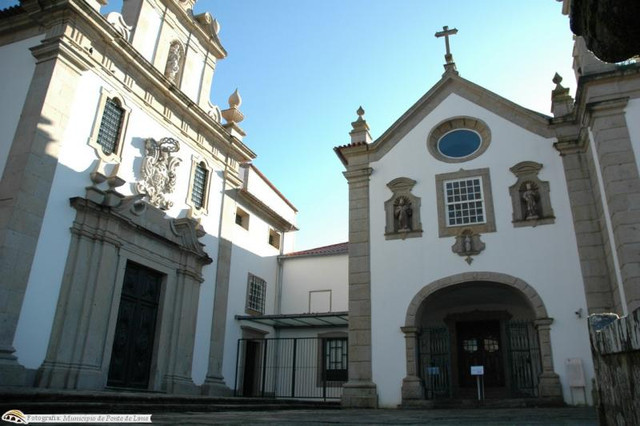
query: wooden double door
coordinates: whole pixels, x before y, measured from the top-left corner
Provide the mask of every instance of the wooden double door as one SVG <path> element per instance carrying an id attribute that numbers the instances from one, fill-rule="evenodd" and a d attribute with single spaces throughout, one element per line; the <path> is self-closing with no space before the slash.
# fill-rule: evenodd
<path id="1" fill-rule="evenodd" d="M 150 370 L 153 358 L 159 300 L 161 289 L 162 274 L 158 272 L 135 263 L 129 262 L 126 268 L 113 344 L 107 385 L 113 387 L 147 389 L 149 385 Z"/>
<path id="2" fill-rule="evenodd" d="M 471 374 L 471 366 L 484 366 L 484 387 L 500 387 L 505 385 L 504 360 L 504 354 L 499 320 L 489 320 L 487 321 L 466 321 L 457 323 L 456 327 L 458 347 L 457 346 L 459 387 L 476 387 L 476 377 Z"/>

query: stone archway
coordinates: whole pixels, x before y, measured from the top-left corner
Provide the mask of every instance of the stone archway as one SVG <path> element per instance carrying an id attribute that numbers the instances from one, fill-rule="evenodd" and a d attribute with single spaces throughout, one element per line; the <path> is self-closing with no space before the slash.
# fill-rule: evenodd
<path id="1" fill-rule="evenodd" d="M 414 297 L 408 306 L 405 318 L 405 324 L 401 329 L 405 335 L 407 376 L 403 379 L 402 390 L 402 401 L 420 400 L 425 398 L 422 380 L 419 375 L 418 356 L 419 315 L 422 307 L 429 297 L 441 290 L 470 282 L 488 282 L 504 285 L 520 293 L 528 303 L 534 314 L 534 323 L 539 341 L 542 371 L 539 377 L 538 394 L 540 398 L 562 398 L 562 392 L 559 377 L 554 371 L 550 338 L 550 330 L 553 319 L 549 317 L 544 303 L 536 290 L 521 279 L 506 274 L 493 272 L 473 272 L 454 275 L 437 280 L 423 287 Z"/>

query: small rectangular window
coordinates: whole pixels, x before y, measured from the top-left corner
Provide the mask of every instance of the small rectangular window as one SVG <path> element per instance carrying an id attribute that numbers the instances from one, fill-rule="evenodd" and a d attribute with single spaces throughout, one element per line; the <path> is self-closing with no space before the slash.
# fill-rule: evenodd
<path id="1" fill-rule="evenodd" d="M 486 222 L 486 217 L 482 187 L 482 177 L 473 177 L 459 180 L 444 181 L 445 202 L 446 214 L 446 222 L 447 226 L 456 226 L 474 224 L 481 224 Z"/>
<path id="2" fill-rule="evenodd" d="M 112 98 L 108 98 L 105 104 L 98 134 L 97 139 L 98 144 L 102 147 L 102 150 L 107 156 L 117 151 L 117 146 L 121 130 L 124 113 L 124 109 L 120 107 L 117 101 Z"/>
<path id="3" fill-rule="evenodd" d="M 323 341 L 324 350 L 323 351 L 323 379 L 327 381 L 346 382 L 348 379 L 348 345 L 347 338 L 325 338 Z"/>
<path id="4" fill-rule="evenodd" d="M 262 279 L 249 273 L 247 292 L 246 312 L 252 314 L 263 314 L 264 310 L 266 290 L 266 282 Z"/>
<path id="5" fill-rule="evenodd" d="M 272 246 L 278 249 L 280 248 L 280 244 L 281 234 L 278 232 L 270 228 L 269 232 L 268 243 Z"/>
<path id="6" fill-rule="evenodd" d="M 249 214 L 240 208 L 237 208 L 236 212 L 235 221 L 236 224 L 248 230 L 249 228 Z"/>
<path id="7" fill-rule="evenodd" d="M 191 199 L 192 202 L 197 209 L 201 209 L 204 207 L 206 198 L 206 192 L 208 180 L 208 171 L 204 164 L 200 162 L 196 167 L 194 172 Z"/>

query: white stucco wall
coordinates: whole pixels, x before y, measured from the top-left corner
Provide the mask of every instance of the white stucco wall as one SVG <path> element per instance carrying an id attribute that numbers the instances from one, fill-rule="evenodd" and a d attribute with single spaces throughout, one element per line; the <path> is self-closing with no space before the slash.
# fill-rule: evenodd
<path id="1" fill-rule="evenodd" d="M 131 43 L 142 56 L 148 61 L 153 63 L 153 59 L 157 46 L 162 20 L 160 12 L 147 2 L 143 0 L 138 0 L 134 1 L 125 1 L 123 4 L 122 14 L 127 24 L 133 26 Z M 140 12 L 140 7 L 137 3 L 142 3 L 142 9 Z M 165 72 L 164 68 L 159 71 Z"/>
<path id="2" fill-rule="evenodd" d="M 309 299 L 311 291 L 330 291 L 331 297 L 331 312 L 348 311 L 348 254 L 338 255 L 314 256 L 283 258 L 283 264 L 282 314 L 310 313 Z"/>
<path id="3" fill-rule="evenodd" d="M 252 167 L 249 167 L 245 176 L 246 182 L 245 181 L 246 188 L 250 193 L 256 196 L 270 208 L 292 224 L 296 225 L 296 211 L 285 201 L 282 198 Z"/>
<path id="4" fill-rule="evenodd" d="M 2 176 L 17 127 L 35 68 L 35 59 L 28 48 L 38 45 L 43 36 L 39 35 L 30 38 L 0 47 L 0 74 L 11 81 L 0 86 L 0 127 L 3 133 L 0 139 L 0 178 Z"/>
<path id="5" fill-rule="evenodd" d="M 413 297 L 425 286 L 441 278 L 466 272 L 485 271 L 507 274 L 525 281 L 537 291 L 554 321 L 551 331 L 554 366 L 562 381 L 565 399 L 571 402 L 564 369 L 564 361 L 568 358 L 582 358 L 587 372 L 588 384 L 593 375 L 586 319 L 576 317 L 574 312 L 581 308 L 586 313 L 586 303 L 562 162 L 552 143 L 454 94 L 445 99 L 435 110 L 414 128 L 381 160 L 372 164 L 370 207 L 371 217 L 371 264 L 373 380 L 378 386 L 379 401 L 382 406 L 394 406 L 400 402 L 401 381 L 406 374 L 405 342 L 400 327 L 404 325 L 407 308 Z M 469 264 L 450 250 L 455 241 L 454 237 L 438 238 L 438 231 L 435 175 L 461 170 L 489 168 L 497 232 L 481 234 L 486 249 Z M 425 146 L 430 130 L 443 120 L 460 115 L 475 117 L 484 121 L 492 131 L 491 144 L 483 154 L 467 162 L 452 164 L 434 160 Z M 508 169 L 521 161 L 534 161 L 544 164 L 538 176 L 543 181 L 549 181 L 551 202 L 556 217 L 554 225 L 514 228 L 512 224 L 512 207 L 508 189 L 517 179 Z M 422 237 L 386 241 L 384 237 L 385 221 L 383 206 L 392 194 L 385 184 L 396 178 L 405 176 L 417 181 L 412 193 L 421 198 L 421 219 L 424 232 Z"/>

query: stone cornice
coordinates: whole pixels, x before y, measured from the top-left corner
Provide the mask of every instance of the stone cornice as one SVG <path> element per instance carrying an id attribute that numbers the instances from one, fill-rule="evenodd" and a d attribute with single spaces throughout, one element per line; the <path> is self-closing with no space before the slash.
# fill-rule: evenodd
<path id="1" fill-rule="evenodd" d="M 264 218 L 280 231 L 284 232 L 297 231 L 298 228 L 279 214 L 269 207 L 255 196 L 245 189 L 238 189 L 238 198 L 249 205 Z"/>
<path id="2" fill-rule="evenodd" d="M 185 252 L 189 252 L 204 265 L 209 264 L 213 261 L 203 249 L 203 245 L 199 241 L 200 235 L 195 221 L 187 218 L 177 219 L 167 218 L 164 213 L 145 202 L 140 201 L 140 206 L 135 205 L 136 197 L 127 197 L 119 207 L 109 207 L 81 197 L 72 197 L 70 201 L 71 206 L 79 212 L 91 214 L 101 217 L 108 217 L 116 220 L 119 224 L 133 228 L 142 234 Z M 74 222 L 72 232 L 90 238 L 96 238 L 117 246 L 123 245 L 116 228 L 103 224 L 107 229 L 87 228 L 87 224 L 80 226 Z M 162 226 L 163 221 L 166 225 Z"/>
<path id="3" fill-rule="evenodd" d="M 343 174 L 349 183 L 365 182 L 369 180 L 369 178 L 373 171 L 373 169 L 369 167 L 363 168 L 350 170 L 343 172 Z"/>

